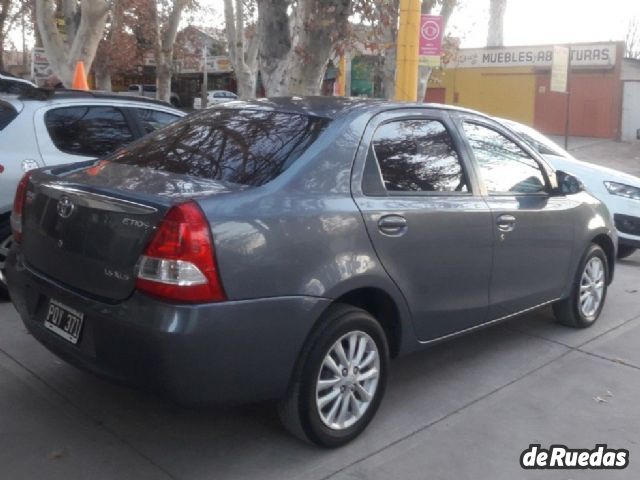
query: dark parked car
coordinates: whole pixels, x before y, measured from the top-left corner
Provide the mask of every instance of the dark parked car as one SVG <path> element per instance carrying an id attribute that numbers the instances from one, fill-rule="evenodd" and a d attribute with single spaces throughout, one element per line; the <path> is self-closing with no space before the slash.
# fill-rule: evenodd
<path id="1" fill-rule="evenodd" d="M 15 241 L 6 264 L 11 297 L 33 336 L 69 363 L 116 379 L 158 387 L 183 403 L 230 403 L 278 399 L 284 424 L 296 435 L 324 446 L 339 446 L 361 433 L 378 409 L 386 385 L 388 359 L 551 303 L 559 321 L 573 327 L 588 327 L 598 320 L 613 273 L 616 239 L 608 211 L 570 175 L 552 171 L 538 154 L 491 118 L 460 109 L 332 98 L 303 98 L 227 104 L 185 118 L 101 160 L 36 170 L 21 181 L 12 218 Z"/>

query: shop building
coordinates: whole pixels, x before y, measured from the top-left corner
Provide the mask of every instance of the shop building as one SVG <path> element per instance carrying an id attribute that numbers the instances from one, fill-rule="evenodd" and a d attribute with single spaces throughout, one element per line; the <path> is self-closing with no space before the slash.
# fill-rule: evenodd
<path id="1" fill-rule="evenodd" d="M 567 103 L 569 99 L 569 134 L 576 136 L 619 139 L 623 136 L 623 109 L 628 117 L 625 132 L 633 129 L 633 123 L 640 112 L 640 65 L 630 64 L 623 59 L 624 44 L 619 42 L 571 44 L 571 65 L 569 73 L 570 94 L 553 92 L 549 89 L 554 45 L 473 49 L 463 49 L 441 70 L 432 75 L 425 100 L 461 106 L 528 124 L 546 134 L 563 135 L 565 131 Z M 638 72 L 638 82 L 625 79 Z M 625 87 L 626 82 L 633 86 Z"/>

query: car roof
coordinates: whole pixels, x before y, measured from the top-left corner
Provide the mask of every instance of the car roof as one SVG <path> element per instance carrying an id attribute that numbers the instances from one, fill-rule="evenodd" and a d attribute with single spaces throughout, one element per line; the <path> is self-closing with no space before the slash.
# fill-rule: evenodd
<path id="1" fill-rule="evenodd" d="M 62 99 L 68 100 L 73 99 L 81 100 L 86 99 L 124 101 L 136 103 L 141 103 L 174 108 L 167 102 L 148 98 L 140 96 L 136 96 L 120 95 L 109 92 L 66 89 L 53 89 L 35 88 L 16 97 L 17 99 L 24 102 L 35 101 L 47 102 Z"/>
<path id="2" fill-rule="evenodd" d="M 20 83 L 26 84 L 31 86 L 36 87 L 36 85 L 30 81 L 13 75 L 9 74 L 6 72 L 0 72 L 0 79 L 6 80 L 13 81 Z"/>
<path id="3" fill-rule="evenodd" d="M 374 114 L 386 110 L 416 108 L 455 111 L 491 118 L 486 115 L 472 110 L 449 105 L 433 103 L 415 103 L 397 102 L 379 99 L 352 97 L 305 96 L 307 97 L 272 97 L 246 101 L 236 101 L 224 103 L 215 108 L 241 108 L 270 110 L 301 114 L 333 119 L 355 112 L 369 112 Z"/>

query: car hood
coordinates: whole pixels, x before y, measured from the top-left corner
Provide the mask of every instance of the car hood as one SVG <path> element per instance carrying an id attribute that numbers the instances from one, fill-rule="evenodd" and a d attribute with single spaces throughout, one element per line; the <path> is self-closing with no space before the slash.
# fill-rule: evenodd
<path id="1" fill-rule="evenodd" d="M 578 160 L 574 158 L 566 158 L 554 155 L 542 155 L 552 166 L 555 170 L 562 170 L 575 175 L 584 181 L 581 177 L 587 175 L 591 177 L 596 177 L 602 181 L 612 181 L 629 185 L 640 188 L 640 178 L 611 168 L 598 165 Z"/>

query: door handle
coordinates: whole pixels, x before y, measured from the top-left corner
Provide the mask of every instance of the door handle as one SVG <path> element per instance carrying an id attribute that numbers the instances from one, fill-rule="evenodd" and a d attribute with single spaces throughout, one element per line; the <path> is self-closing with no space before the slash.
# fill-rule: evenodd
<path id="1" fill-rule="evenodd" d="M 516 222 L 516 218 L 512 215 L 504 214 L 506 215 L 500 215 L 497 219 L 496 224 L 499 230 L 503 232 L 510 232 L 514 230 Z"/>
<path id="2" fill-rule="evenodd" d="M 386 215 L 380 218 L 378 222 L 378 228 L 380 232 L 386 235 L 391 236 L 398 236 L 403 235 L 406 231 L 408 227 L 406 218 L 400 215 L 393 214 L 389 215 Z"/>

